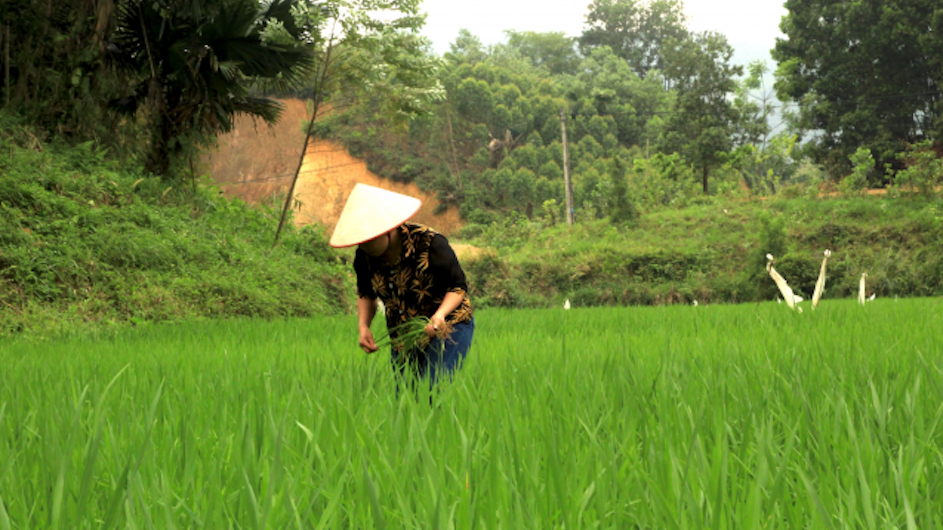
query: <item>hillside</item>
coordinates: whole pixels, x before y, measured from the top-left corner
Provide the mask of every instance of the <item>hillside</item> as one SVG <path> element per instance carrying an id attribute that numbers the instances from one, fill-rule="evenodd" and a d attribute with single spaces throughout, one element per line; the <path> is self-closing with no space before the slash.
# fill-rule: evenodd
<path id="1" fill-rule="evenodd" d="M 354 299 L 350 249 L 338 252 L 327 246 L 324 231 L 311 226 L 291 227 L 278 247 L 270 248 L 278 211 L 222 196 L 218 188 L 169 185 L 134 168 L 119 167 L 91 143 L 73 147 L 41 144 L 29 131 L 4 118 L 0 125 L 0 172 L 0 335 L 46 335 L 75 330 L 207 318 L 284 318 L 351 312 Z M 578 306 L 751 302 L 776 298 L 776 289 L 764 270 L 766 251 L 776 255 L 776 267 L 806 298 L 812 293 L 824 248 L 835 252 L 828 269 L 827 298 L 855 296 L 861 274 L 868 273 L 868 293 L 882 297 L 943 295 L 943 208 L 938 201 L 905 196 L 814 197 L 746 199 L 722 195 L 703 199 L 693 207 L 649 211 L 634 225 L 616 225 L 605 219 L 553 226 L 515 214 L 489 225 L 471 224 L 450 236 L 465 266 L 475 307 L 549 307 L 568 299 Z"/>
<path id="2" fill-rule="evenodd" d="M 825 297 L 856 297 L 861 273 L 867 273 L 867 293 L 882 297 L 943 296 L 943 208 L 939 202 L 912 197 L 866 196 L 754 200 L 748 201 L 713 197 L 704 204 L 676 210 L 666 209 L 643 215 L 637 226 L 625 227 L 603 220 L 549 227 L 517 217 L 489 227 L 468 226 L 464 231 L 471 243 L 487 249 L 466 263 L 478 303 L 514 307 L 558 305 L 566 298 L 579 305 L 638 305 L 686 303 L 732 303 L 774 299 L 779 294 L 765 270 L 766 252 L 775 255 L 775 266 L 800 294 L 811 298 L 825 249 L 832 249 Z"/>
<path id="3" fill-rule="evenodd" d="M 228 197 L 239 198 L 250 204 L 280 202 L 288 191 L 304 140 L 302 125 L 308 115 L 305 103 L 297 99 L 283 100 L 285 111 L 277 124 L 268 127 L 245 116 L 236 117 L 234 131 L 218 138 L 216 149 L 206 155 L 204 162 L 209 174 Z M 434 195 L 422 191 L 414 184 L 388 180 L 368 170 L 365 162 L 352 156 L 342 144 L 325 140 L 315 140 L 308 147 L 294 195 L 296 202 L 295 223 L 300 226 L 316 223 L 332 231 L 349 191 L 359 182 L 422 198 L 423 206 L 416 217 L 417 222 L 434 226 L 444 234 L 450 234 L 463 225 L 455 207 L 436 214 L 439 203 Z"/>
<path id="4" fill-rule="evenodd" d="M 243 201 L 226 199 L 214 188 L 189 189 L 189 185 L 172 185 L 152 177 L 143 177 L 140 170 L 117 166 L 91 143 L 73 147 L 40 144 L 31 132 L 5 118 L 0 122 L 0 175 L 0 307 L 0 336 L 19 333 L 46 334 L 80 328 L 98 329 L 116 324 L 206 318 L 256 317 L 274 318 L 345 312 L 354 300 L 345 265 L 328 246 L 323 233 L 313 228 L 290 228 L 279 247 L 271 248 L 277 220 L 275 212 L 247 206 Z"/>

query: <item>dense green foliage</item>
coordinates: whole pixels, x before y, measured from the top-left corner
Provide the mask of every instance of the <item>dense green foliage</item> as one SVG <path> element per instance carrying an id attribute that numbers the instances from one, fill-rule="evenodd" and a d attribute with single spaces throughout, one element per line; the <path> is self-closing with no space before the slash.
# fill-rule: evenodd
<path id="1" fill-rule="evenodd" d="M 211 144 L 218 134 L 231 130 L 234 116 L 243 113 L 270 122 L 277 119 L 283 105 L 270 96 L 317 93 L 327 77 L 338 78 L 352 92 L 368 84 L 388 99 L 385 108 L 409 116 L 422 110 L 428 93 L 437 93 L 438 85 L 426 83 L 428 75 L 404 75 L 407 55 L 427 42 L 416 34 L 424 19 L 418 14 L 418 0 L 393 0 L 379 4 L 373 0 L 263 0 L 65 0 L 0 0 L 0 90 L 4 111 L 20 113 L 38 132 L 75 143 L 93 140 L 107 147 L 116 156 L 145 163 L 148 170 L 170 181 L 195 172 L 191 162 L 201 148 Z M 349 54 L 340 73 L 329 67 L 331 51 L 342 47 Z M 387 91 L 383 76 L 394 75 L 405 88 Z M 413 64 L 418 71 L 423 65 L 421 60 Z"/>
<path id="2" fill-rule="evenodd" d="M 477 313 L 478 331 L 466 367 L 430 401 L 424 393 L 396 392 L 387 353 L 366 356 L 357 349 L 356 323 L 352 317 L 270 322 L 189 323 L 37 344 L 0 343 L 0 528 L 418 528 L 771 528 L 940 528 L 943 524 L 942 406 L 943 307 L 938 300 L 879 300 L 862 307 L 850 301 L 825 300 L 816 312 L 794 313 L 779 305 L 514 311 L 488 310 Z"/>
<path id="3" fill-rule="evenodd" d="M 565 298 L 581 305 L 628 305 L 749 302 L 773 299 L 779 295 L 765 268 L 767 252 L 776 256 L 776 267 L 799 294 L 810 300 L 825 248 L 833 250 L 827 273 L 826 298 L 856 297 L 861 272 L 868 273 L 868 293 L 882 297 L 943 295 L 943 258 L 937 250 L 943 247 L 943 204 L 909 196 L 903 197 L 794 198 L 747 201 L 727 200 L 645 214 L 632 227 L 605 220 L 579 222 L 572 227 L 548 225 L 517 216 L 490 226 L 467 225 L 462 234 L 472 243 L 488 250 L 463 262 L 471 278 L 472 293 L 476 303 L 510 307 L 543 307 L 560 305 Z"/>
<path id="4" fill-rule="evenodd" d="M 204 1 L 182 0 L 143 1 L 127 0 L 117 2 L 107 61 L 116 66 L 128 91 L 108 104 L 131 118 L 141 113 L 152 131 L 146 168 L 158 175 L 166 175 L 173 160 L 181 158 L 189 144 L 199 145 L 221 133 L 231 131 L 235 114 L 245 114 L 273 123 L 282 109 L 280 102 L 249 93 L 251 82 L 273 82 L 296 89 L 313 63 L 311 47 L 303 40 L 320 37 L 315 24 L 295 15 L 302 3 L 295 0 L 270 0 L 261 4 L 255 0 L 226 0 Z"/>
<path id="5" fill-rule="evenodd" d="M 506 42 L 486 47 L 468 31 L 459 32 L 437 75 L 447 94 L 430 115 L 411 123 L 406 134 L 382 118 L 383 96 L 340 91 L 332 97 L 344 103 L 320 125 L 320 135 L 341 141 L 381 176 L 414 183 L 438 195 L 444 207 L 457 206 L 465 218 L 479 224 L 513 212 L 534 217 L 561 218 L 563 206 L 561 112 L 565 115 L 575 192 L 575 210 L 590 218 L 610 217 L 617 207 L 609 199 L 613 179 L 640 179 L 635 171 L 613 172 L 615 158 L 622 159 L 624 169 L 645 166 L 643 188 L 659 188 L 667 193 L 631 197 L 641 211 L 689 203 L 698 185 L 705 195 L 744 185 L 757 194 L 773 193 L 786 184 L 820 185 L 827 174 L 836 182 L 849 177 L 845 190 L 893 184 L 897 171 L 908 181 L 909 146 L 928 139 L 924 154 L 938 153 L 939 68 L 937 32 L 943 12 L 923 0 L 907 0 L 882 9 L 878 3 L 790 2 L 783 28 L 789 38 L 776 45 L 778 96 L 798 104 L 798 111 L 785 113 L 790 128 L 770 137 L 770 117 L 784 113 L 763 81 L 768 71 L 766 64 L 734 65 L 732 49 L 723 35 L 690 32 L 679 1 L 595 0 L 590 5 L 582 36 L 573 39 L 558 33 L 508 32 Z M 862 174 L 851 159 L 861 149 L 870 149 L 874 165 Z"/>
<path id="6" fill-rule="evenodd" d="M 0 294 L 2 334 L 47 335 L 80 327 L 204 317 L 309 315 L 349 310 L 353 301 L 351 252 L 329 250 L 319 228 L 289 229 L 281 245 L 270 249 L 276 222 L 271 207 L 250 208 L 222 197 L 212 187 L 166 184 L 135 169 L 108 161 L 104 151 L 90 142 L 75 148 L 38 142 L 29 129 L 5 118 L 0 136 L 2 179 L 0 183 Z M 943 261 L 935 249 L 943 245 L 943 208 L 936 199 L 913 196 L 818 198 L 817 190 L 785 187 L 775 199 L 755 200 L 726 196 L 707 198 L 695 194 L 687 207 L 640 212 L 629 197 L 669 197 L 672 190 L 645 186 L 644 166 L 635 166 L 629 182 L 608 179 L 609 216 L 601 221 L 581 214 L 573 228 L 562 225 L 553 200 L 544 205 L 542 219 L 529 221 L 523 214 L 468 225 L 451 239 L 483 249 L 463 259 L 475 306 L 542 307 L 558 305 L 566 297 L 582 305 L 615 305 L 738 302 L 774 299 L 776 292 L 763 267 L 767 251 L 777 256 L 777 267 L 798 291 L 809 297 L 823 249 L 835 251 L 829 270 L 828 297 L 854 296 L 861 271 L 869 274 L 870 291 L 882 297 L 943 295 Z M 653 156 L 651 160 L 669 168 L 671 157 Z"/>
<path id="7" fill-rule="evenodd" d="M 781 99 L 799 102 L 796 128 L 810 133 L 810 153 L 835 175 L 845 175 L 850 169 L 848 158 L 860 147 L 868 148 L 874 154 L 879 172 L 874 181 L 887 180 L 885 164 L 900 170 L 903 166 L 896 155 L 904 145 L 924 140 L 940 141 L 943 125 L 943 7 L 935 0 L 907 0 L 846 2 L 813 0 L 788 0 L 785 5 L 789 12 L 780 26 L 786 38 L 778 40 L 773 55 L 779 64 L 777 90 Z"/>
<path id="8" fill-rule="evenodd" d="M 678 0 L 654 0 L 647 2 L 632 0 L 592 0 L 586 18 L 586 27 L 579 40 L 580 48 L 586 53 L 597 47 L 607 46 L 627 62 L 638 75 L 643 77 L 653 70 L 664 70 L 668 62 L 663 56 L 671 41 L 681 42 L 690 36 L 683 11 L 683 3 Z"/>
<path id="9" fill-rule="evenodd" d="M 0 138 L 0 275 L 0 336 L 23 331 L 46 335 L 85 324 L 93 328 L 113 323 L 208 317 L 253 316 L 260 317 L 307 316 L 346 310 L 353 300 L 345 265 L 331 252 L 322 233 L 314 227 L 289 231 L 280 247 L 270 248 L 276 221 L 269 213 L 223 197 L 212 187 L 182 188 L 107 161 L 102 150 L 90 142 L 76 147 L 37 144 L 28 129 L 5 121 Z"/>
<path id="10" fill-rule="evenodd" d="M 731 64 L 733 49 L 722 35 L 714 33 L 704 33 L 671 45 L 666 54 L 666 76 L 673 81 L 677 96 L 675 109 L 667 124 L 667 130 L 663 139 L 666 148 L 682 153 L 689 162 L 701 171 L 703 193 L 709 193 L 708 176 L 710 169 L 721 164 L 730 150 L 734 147 L 735 131 L 740 117 L 733 103 L 727 98 L 736 91 L 735 76 L 742 75 L 742 67 Z"/>
<path id="11" fill-rule="evenodd" d="M 581 41 L 582 55 L 576 51 L 576 40 L 557 34 L 508 32 L 507 43 L 487 47 L 465 30 L 458 35 L 437 74 L 447 96 L 429 114 L 411 122 L 405 134 L 382 118 L 383 97 L 360 94 L 354 97 L 342 90 L 331 97 L 344 103 L 319 124 L 320 136 L 341 140 L 355 156 L 363 157 L 374 172 L 394 180 L 413 182 L 437 195 L 444 207 L 458 207 L 465 218 L 481 224 L 513 211 L 535 217 L 562 218 L 564 169 L 561 116 L 565 116 L 570 167 L 574 183 L 575 209 L 590 218 L 602 218 L 624 208 L 609 198 L 614 181 L 635 178 L 641 187 L 658 191 L 627 199 L 645 209 L 682 204 L 701 192 L 714 192 L 734 186 L 742 179 L 739 166 L 755 158 L 751 152 L 735 158 L 724 155 L 749 140 L 736 132 L 766 127 L 742 98 L 731 98 L 739 87 L 740 67 L 730 64 L 731 49 L 723 36 L 712 34 L 687 36 L 679 41 L 663 36 L 668 50 L 658 49 L 658 56 L 674 60 L 664 71 L 650 70 L 641 75 L 613 48 Z M 648 49 L 653 43 L 635 43 Z"/>
<path id="12" fill-rule="evenodd" d="M 146 140 L 147 134 L 140 125 L 132 121 L 122 120 L 118 114 L 108 109 L 107 102 L 122 95 L 127 86 L 106 64 L 105 59 L 108 39 L 113 27 L 112 21 L 116 14 L 114 1 L 89 2 L 85 0 L 1 0 L 0 5 L 0 39 L 3 51 L 0 90 L 4 111 L 16 109 L 40 131 L 82 141 L 97 139 L 107 143 L 117 155 L 134 157 Z"/>
<path id="13" fill-rule="evenodd" d="M 311 52 L 318 35 L 311 24 L 296 24 L 299 0 L 270 0 L 261 4 L 252 0 L 103 0 L 99 2 L 28 0 L 0 3 L 0 39 L 4 47 L 4 67 L 0 82 L 5 111 L 16 109 L 39 130 L 76 142 L 97 140 L 122 157 L 145 159 L 151 172 L 166 176 L 181 171 L 170 164 L 193 155 L 195 148 L 230 128 L 235 113 L 246 113 L 272 121 L 281 109 L 276 101 L 248 93 L 253 85 L 266 81 L 285 87 L 304 74 L 311 61 Z"/>

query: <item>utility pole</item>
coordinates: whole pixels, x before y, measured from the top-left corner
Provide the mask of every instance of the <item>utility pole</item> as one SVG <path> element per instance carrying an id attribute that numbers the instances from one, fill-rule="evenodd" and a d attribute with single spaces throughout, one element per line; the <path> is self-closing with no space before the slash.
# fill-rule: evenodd
<path id="1" fill-rule="evenodd" d="M 565 108 L 561 108 L 560 114 L 562 137 L 563 163 L 563 168 L 565 183 L 566 219 L 568 225 L 573 225 L 574 221 L 574 211 L 573 204 L 572 185 L 569 170 L 569 161 L 566 128 L 566 121 Z"/>

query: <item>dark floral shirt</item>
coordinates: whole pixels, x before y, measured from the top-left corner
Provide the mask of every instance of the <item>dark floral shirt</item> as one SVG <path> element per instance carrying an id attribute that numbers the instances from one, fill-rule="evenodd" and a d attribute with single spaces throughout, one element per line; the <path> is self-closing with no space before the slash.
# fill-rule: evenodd
<path id="1" fill-rule="evenodd" d="M 425 226 L 406 222 L 398 228 L 402 243 L 402 253 L 397 263 L 390 265 L 381 257 L 371 257 L 358 248 L 355 255 L 354 266 L 357 277 L 357 288 L 359 297 L 381 300 L 385 304 L 387 325 L 390 330 L 412 318 L 420 316 L 430 317 L 439 309 L 447 292 L 456 292 L 463 296 L 462 303 L 445 318 L 449 326 L 472 321 L 472 310 L 467 293 L 467 284 L 464 272 L 453 250 L 444 236 Z"/>

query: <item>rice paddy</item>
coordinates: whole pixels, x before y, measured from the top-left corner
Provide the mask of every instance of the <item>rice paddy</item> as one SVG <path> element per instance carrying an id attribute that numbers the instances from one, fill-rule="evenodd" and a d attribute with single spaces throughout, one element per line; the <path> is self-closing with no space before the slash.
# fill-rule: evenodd
<path id="1" fill-rule="evenodd" d="M 312 528 L 661 529 L 942 528 L 943 519 L 943 304 L 939 299 L 877 300 L 861 307 L 853 300 L 824 300 L 816 311 L 794 312 L 777 303 L 725 306 L 478 311 L 475 342 L 466 365 L 451 384 L 411 391 L 394 381 L 388 353 L 365 355 L 357 347 L 356 316 L 271 322 L 253 321 L 199 322 L 130 329 L 105 336 L 0 344 L 0 529 L 171 528 L 307 529 Z"/>

